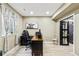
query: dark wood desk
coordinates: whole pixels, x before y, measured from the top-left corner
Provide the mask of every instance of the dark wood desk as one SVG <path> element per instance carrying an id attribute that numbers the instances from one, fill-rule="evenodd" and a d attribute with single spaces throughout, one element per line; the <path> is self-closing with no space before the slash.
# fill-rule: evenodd
<path id="1" fill-rule="evenodd" d="M 41 39 L 39 39 L 35 37 L 33 37 L 32 40 L 32 56 L 43 56 L 43 40 Z"/>

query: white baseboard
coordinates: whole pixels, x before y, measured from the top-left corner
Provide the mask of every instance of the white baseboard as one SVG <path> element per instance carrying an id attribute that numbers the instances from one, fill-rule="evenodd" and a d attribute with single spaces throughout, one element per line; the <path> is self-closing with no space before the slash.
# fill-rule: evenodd
<path id="1" fill-rule="evenodd" d="M 4 56 L 12 56 L 18 49 L 19 51 L 20 46 L 18 45 L 16 46 L 12 49 L 3 55 Z"/>

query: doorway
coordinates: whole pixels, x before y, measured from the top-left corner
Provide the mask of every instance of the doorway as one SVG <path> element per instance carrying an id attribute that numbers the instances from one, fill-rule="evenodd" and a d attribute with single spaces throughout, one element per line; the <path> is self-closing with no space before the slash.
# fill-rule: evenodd
<path id="1" fill-rule="evenodd" d="M 67 18 L 60 21 L 60 45 L 66 45 L 73 44 L 73 16 L 71 16 Z"/>

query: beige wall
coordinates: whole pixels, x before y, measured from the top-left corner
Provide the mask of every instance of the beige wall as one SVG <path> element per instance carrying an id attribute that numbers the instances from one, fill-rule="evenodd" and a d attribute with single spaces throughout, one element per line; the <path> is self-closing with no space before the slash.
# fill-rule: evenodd
<path id="1" fill-rule="evenodd" d="M 7 49 L 8 51 L 12 49 L 13 48 L 14 48 L 16 42 L 15 41 L 15 35 L 8 35 L 7 38 Z"/>
<path id="2" fill-rule="evenodd" d="M 56 33 L 55 34 L 58 41 L 58 44 L 60 44 L 60 21 L 56 22 Z"/>
<path id="3" fill-rule="evenodd" d="M 74 31 L 75 29 L 74 34 L 75 38 L 74 36 L 75 40 L 74 39 L 75 43 L 75 52 L 78 56 L 79 54 L 79 10 L 77 10 L 75 15 L 74 18 L 75 26 Z"/>
<path id="4" fill-rule="evenodd" d="M 5 37 L 0 37 L 0 50 L 3 50 L 4 38 Z"/>
<path id="5" fill-rule="evenodd" d="M 50 40 L 54 39 L 55 29 L 55 22 L 53 21 L 52 20 L 50 17 L 24 17 L 23 22 L 23 27 L 25 30 L 25 24 L 28 23 L 37 23 L 39 27 L 40 30 L 41 28 L 41 30 L 44 40 Z M 35 35 L 35 32 L 39 30 L 38 29 L 28 29 L 30 35 Z"/>

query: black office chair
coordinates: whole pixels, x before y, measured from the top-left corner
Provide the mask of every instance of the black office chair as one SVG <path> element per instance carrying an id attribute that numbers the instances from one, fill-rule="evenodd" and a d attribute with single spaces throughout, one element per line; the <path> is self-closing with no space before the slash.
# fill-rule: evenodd
<path id="1" fill-rule="evenodd" d="M 22 36 L 20 36 L 20 45 L 25 46 L 27 47 L 25 48 L 31 48 L 31 37 L 29 35 L 28 31 L 24 30 L 22 34 Z"/>
<path id="2" fill-rule="evenodd" d="M 25 39 L 26 37 L 25 43 L 26 41 L 25 46 L 26 44 L 26 49 L 25 49 L 26 51 L 29 47 L 31 50 L 31 39 L 32 39 L 29 35 L 28 31 L 26 31 L 26 35 Z"/>

